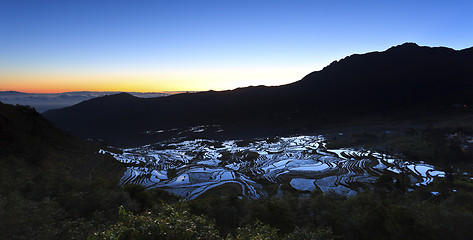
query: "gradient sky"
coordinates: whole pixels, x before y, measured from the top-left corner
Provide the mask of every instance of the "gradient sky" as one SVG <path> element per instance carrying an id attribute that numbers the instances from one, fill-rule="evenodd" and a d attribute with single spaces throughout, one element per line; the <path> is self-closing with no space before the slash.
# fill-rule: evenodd
<path id="1" fill-rule="evenodd" d="M 252 85 L 278 85 L 296 81 L 312 71 L 321 69 L 331 62 L 352 54 L 379 51 L 407 42 L 415 42 L 421 45 L 450 47 L 458 50 L 473 46 L 473 1 L 339 1 L 335 0 L 313 1 L 288 0 L 284 1 L 246 1 L 242 0 L 190 1 L 171 0 L 167 1 L 120 0 L 98 1 L 0 0 L 0 90 L 11 90 L 29 92 L 56 92 L 89 90 L 96 91 L 184 91 L 221 90 Z"/>

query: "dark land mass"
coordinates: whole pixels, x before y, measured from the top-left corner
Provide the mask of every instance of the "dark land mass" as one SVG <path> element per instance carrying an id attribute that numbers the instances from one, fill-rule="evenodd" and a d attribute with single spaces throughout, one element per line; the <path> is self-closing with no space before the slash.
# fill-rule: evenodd
<path id="1" fill-rule="evenodd" d="M 188 202 L 178 201 L 178 198 L 158 189 L 145 190 L 143 186 L 133 185 L 120 186 L 117 181 L 124 171 L 123 166 L 109 155 L 98 154 L 99 146 L 82 140 L 58 129 L 32 108 L 0 104 L 0 230 L 2 239 L 207 239 L 377 239 L 471 239 L 473 186 L 470 177 L 452 175 L 411 192 L 406 192 L 398 183 L 400 179 L 385 174 L 376 180 L 373 191 L 362 192 L 352 197 L 333 194 L 322 194 L 316 191 L 310 193 L 287 189 L 283 196 L 253 200 L 240 198 L 233 192 L 238 192 L 238 186 L 230 185 L 210 191 L 200 198 Z M 442 156 L 452 164 L 452 160 L 464 161 L 450 148 L 442 150 L 442 146 L 448 146 L 444 131 L 433 129 L 418 133 L 412 132 L 406 140 L 415 143 L 426 142 L 431 148 L 422 147 L 418 152 L 442 160 Z M 358 136 L 371 139 L 374 135 Z M 463 132 L 471 135 L 472 129 Z M 427 143 L 440 141 L 438 145 Z"/>
<path id="2" fill-rule="evenodd" d="M 0 103 L 0 227 L 1 239 L 70 239 L 74 238 L 85 239 L 90 232 L 98 228 L 117 215 L 116 210 L 120 204 L 125 203 L 118 182 L 124 171 L 125 167 L 110 156 L 98 154 L 98 146 L 66 133 L 56 127 L 32 108 L 23 106 L 14 106 Z"/>
<path id="3" fill-rule="evenodd" d="M 31 107 L 5 104 L 0 103 L 0 239 L 85 239 L 94 232 L 115 222 L 118 217 L 118 207 L 122 206 L 129 210 L 140 210 L 141 205 L 136 202 L 135 198 L 140 198 L 140 194 L 144 192 L 144 187 L 138 186 L 121 187 L 119 181 L 127 167 L 109 155 L 99 154 L 99 149 L 106 148 L 86 141 L 63 131 L 56 127 Z M 147 197 L 157 202 L 177 198 L 165 192 L 155 190 L 147 193 Z"/>
<path id="4" fill-rule="evenodd" d="M 69 107 L 45 112 L 44 116 L 61 128 L 85 138 L 102 139 L 109 143 L 121 145 L 138 145 L 171 138 L 187 136 L 196 137 L 204 137 L 216 139 L 262 137 L 274 135 L 306 134 L 317 133 L 342 126 L 367 126 L 409 120 L 424 120 L 435 122 L 437 118 L 443 118 L 472 116 L 473 96 L 473 47 L 459 51 L 442 47 L 421 47 L 413 43 L 406 43 L 381 52 L 374 52 L 360 55 L 356 54 L 334 62 L 320 71 L 312 72 L 299 81 L 286 85 L 274 87 L 258 86 L 218 92 L 214 91 L 178 94 L 166 97 L 143 99 L 125 93 L 97 98 Z M 203 125 L 219 125 L 219 131 L 209 130 L 196 133 L 190 132 L 183 134 L 185 129 Z M 172 129 L 177 131 L 158 131 Z"/>
<path id="5" fill-rule="evenodd" d="M 14 157 L 31 169 L 38 168 L 53 168 L 61 171 L 77 179 L 83 179 L 101 175 L 99 176 L 110 178 L 117 178 L 125 168 L 111 158 L 105 159 L 102 154 L 98 154 L 99 146 L 89 143 L 58 128 L 32 108 L 25 106 L 16 106 L 0 103 L 0 155 L 1 159 L 7 159 L 10 157 Z M 10 164 L 18 164 L 19 161 L 6 161 L 1 165 L 6 166 Z M 13 173 L 4 173 L 2 177 L 9 175 Z"/>

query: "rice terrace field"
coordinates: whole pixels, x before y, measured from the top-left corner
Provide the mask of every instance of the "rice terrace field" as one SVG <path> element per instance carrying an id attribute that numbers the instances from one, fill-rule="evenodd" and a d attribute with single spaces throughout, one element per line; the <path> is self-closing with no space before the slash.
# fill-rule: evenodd
<path id="1" fill-rule="evenodd" d="M 121 154 L 99 150 L 103 154 L 110 154 L 120 161 L 127 164 L 127 170 L 121 180 L 121 184 L 140 184 L 150 188 L 161 188 L 188 199 L 194 199 L 212 188 L 230 183 L 235 183 L 241 186 L 241 196 L 255 199 L 268 195 L 264 188 L 266 183 L 279 184 L 277 195 L 282 195 L 281 185 L 288 185 L 297 190 L 304 191 L 320 191 L 326 193 L 332 191 L 339 194 L 348 195 L 354 195 L 359 191 L 371 190 L 378 176 L 385 174 L 402 177 L 404 186 L 411 190 L 416 187 L 430 183 L 435 178 L 444 177 L 446 173 L 434 169 L 432 165 L 421 163 L 406 162 L 399 158 L 381 153 L 363 149 L 327 149 L 325 139 L 321 136 L 300 136 L 248 141 L 218 141 L 201 139 L 153 144 L 131 149 L 123 149 Z"/>

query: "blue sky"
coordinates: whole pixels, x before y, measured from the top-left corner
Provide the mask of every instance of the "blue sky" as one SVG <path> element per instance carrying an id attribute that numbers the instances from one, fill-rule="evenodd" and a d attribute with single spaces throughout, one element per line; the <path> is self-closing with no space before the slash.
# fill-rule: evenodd
<path id="1" fill-rule="evenodd" d="M 153 91 L 220 90 L 251 85 L 277 85 L 295 81 L 314 70 L 319 70 L 331 62 L 352 54 L 383 50 L 405 42 L 415 42 L 421 45 L 450 47 L 458 50 L 473 46 L 473 1 L 234 1 L 71 1 L 43 1 L 0 0 L 0 90 L 13 90 L 35 92 L 52 92 L 85 90 L 110 91 Z"/>

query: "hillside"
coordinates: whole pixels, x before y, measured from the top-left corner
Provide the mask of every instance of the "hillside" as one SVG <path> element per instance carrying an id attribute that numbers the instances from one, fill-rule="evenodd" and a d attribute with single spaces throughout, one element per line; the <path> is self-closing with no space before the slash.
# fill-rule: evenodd
<path id="1" fill-rule="evenodd" d="M 99 146 L 96 146 L 63 131 L 59 129 L 32 108 L 19 105 L 16 106 L 0 103 L 0 158 L 7 164 L 18 164 L 18 162 L 24 161 L 25 167 L 60 171 L 75 178 L 84 178 L 91 177 L 92 174 L 103 175 L 111 175 L 108 171 L 114 168 L 120 168 L 120 166 L 110 159 L 104 159 L 102 155 L 98 154 Z M 111 169 L 100 169 L 95 172 L 93 170 L 99 165 L 102 167 L 108 167 Z M 13 157 L 18 161 L 14 163 L 5 160 Z M 82 168 L 87 164 L 88 168 Z"/>
<path id="2" fill-rule="evenodd" d="M 56 127 L 32 108 L 23 106 L 16 106 L 0 103 L 0 181 L 0 226 L 1 238 L 12 239 L 68 239 L 72 236 L 83 238 L 116 215 L 116 210 L 118 206 L 126 203 L 123 192 L 117 184 L 125 169 L 124 166 L 109 156 L 98 154 L 99 146 L 93 145 L 64 132 Z"/>
<path id="3" fill-rule="evenodd" d="M 128 145 L 147 143 L 162 139 L 187 135 L 195 135 L 212 138 L 237 138 L 310 132 L 332 124 L 346 125 L 363 123 L 384 122 L 463 114 L 471 115 L 473 100 L 473 47 L 459 51 L 442 47 L 421 47 L 411 42 L 393 47 L 383 52 L 374 52 L 360 55 L 356 54 L 334 62 L 320 71 L 310 73 L 298 82 L 282 86 L 272 87 L 258 86 L 218 92 L 213 91 L 181 94 L 160 98 L 141 99 L 124 93 L 94 99 L 63 109 L 47 111 L 44 115 L 61 128 L 83 137 L 101 139 L 115 144 Z M 218 125 L 218 129 L 205 129 L 197 134 L 188 134 L 191 127 Z"/>

